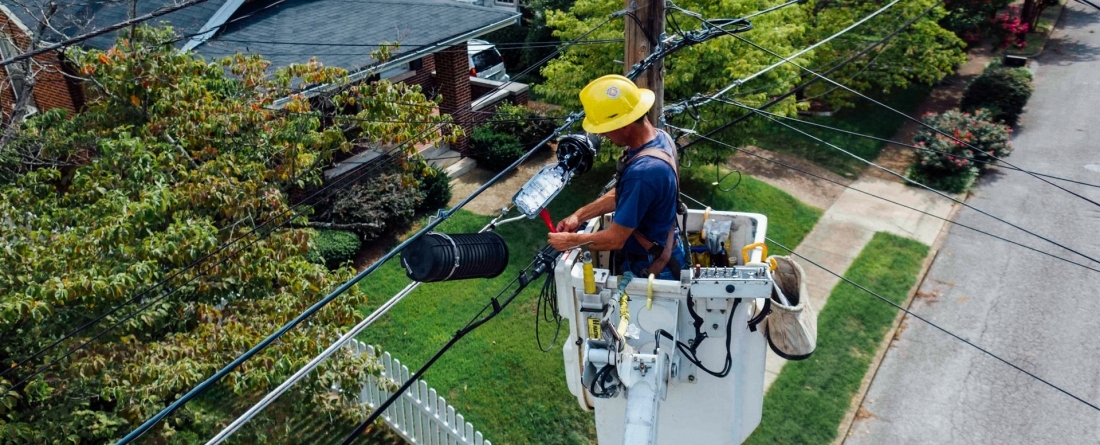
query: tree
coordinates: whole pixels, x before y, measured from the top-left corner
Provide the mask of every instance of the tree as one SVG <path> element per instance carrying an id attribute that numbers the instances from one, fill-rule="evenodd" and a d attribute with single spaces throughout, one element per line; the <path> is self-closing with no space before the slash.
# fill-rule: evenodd
<path id="1" fill-rule="evenodd" d="M 312 62 L 268 72 L 269 64 L 258 56 L 237 55 L 213 64 L 167 45 L 172 31 L 138 26 L 132 40 L 125 35 L 108 51 L 70 50 L 68 57 L 87 80 L 87 109 L 72 116 L 55 109 L 29 119 L 9 145 L 59 162 L 47 165 L 16 163 L 0 181 L 0 361 L 7 367 L 202 257 L 223 243 L 247 236 L 264 221 L 263 239 L 237 253 L 252 237 L 202 262 L 198 270 L 184 273 L 137 301 L 152 306 L 22 386 L 10 388 L 17 381 L 138 307 L 134 303 L 40 357 L 0 378 L 0 441 L 11 443 L 103 443 L 126 432 L 281 326 L 351 274 L 350 269 L 331 272 L 307 260 L 315 231 L 279 226 L 289 218 L 288 191 L 320 183 L 320 170 L 335 151 L 351 147 L 342 126 L 357 125 L 364 143 L 431 142 L 441 137 L 427 122 L 447 123 L 450 117 L 429 115 L 435 104 L 416 87 L 384 82 L 355 85 L 311 102 L 356 113 L 326 126 L 307 98 L 293 92 L 302 85 L 346 82 L 346 71 Z M 367 297 L 353 289 L 223 379 L 218 390 L 249 395 L 270 388 L 306 362 L 360 316 L 357 307 Z M 279 429 L 295 418 L 322 415 L 335 420 L 360 416 L 352 391 L 333 393 L 331 387 L 354 388 L 371 367 L 367 357 L 338 354 L 285 396 L 284 412 L 259 418 L 258 426 Z M 187 442 L 211 432 L 234 417 L 225 398 L 195 400 L 152 432 L 160 442 Z M 264 443 L 264 427 L 242 431 L 245 441 Z M 292 98 L 281 111 L 270 107 L 275 99 Z M 181 288 L 162 299 L 164 289 Z M 196 271 L 210 269 L 190 282 Z"/>
<path id="2" fill-rule="evenodd" d="M 912 82 L 933 83 L 948 74 L 965 59 L 962 41 L 936 23 L 945 12 L 938 7 L 934 12 L 919 20 L 883 48 L 877 49 L 860 61 L 835 72 L 829 76 L 855 89 L 886 91 L 907 86 Z M 682 50 L 666 59 L 666 104 L 698 94 L 709 94 L 778 61 L 776 57 L 728 36 L 722 36 Z M 798 6 L 791 6 L 753 18 L 754 29 L 740 36 L 781 55 L 790 55 L 847 27 L 883 6 L 886 2 L 838 3 L 831 0 L 821 0 Z M 548 82 L 534 88 L 550 101 L 571 107 L 580 107 L 576 92 L 597 75 L 624 71 L 615 61 L 622 58 L 622 45 L 614 46 L 572 46 L 567 53 L 541 70 Z M 902 3 L 848 33 L 796 58 L 795 62 L 820 72 L 891 32 L 903 23 L 934 4 L 935 0 Z M 622 3 L 612 0 L 578 0 L 568 12 L 550 11 L 548 22 L 562 40 L 572 39 L 599 23 L 612 12 L 622 8 Z M 757 105 L 815 77 L 790 64 L 784 64 L 730 92 L 730 96 L 748 105 Z M 708 19 L 740 17 L 781 2 L 766 3 L 744 0 L 716 3 L 697 1 L 678 2 L 681 7 L 701 14 Z M 697 111 L 701 118 L 698 130 L 714 128 L 743 113 L 738 107 L 715 104 Z M 820 96 L 835 105 L 846 105 L 849 98 L 825 82 L 819 82 L 805 92 L 808 97 Z M 685 29 L 697 29 L 699 21 L 689 16 L 673 12 L 667 22 L 672 33 L 677 25 Z M 591 35 L 590 39 L 616 38 L 622 35 L 622 21 L 614 21 Z M 771 111 L 789 114 L 808 105 L 791 99 Z M 691 125 L 695 118 L 680 116 L 680 123 Z M 745 142 L 733 134 L 731 142 Z"/>

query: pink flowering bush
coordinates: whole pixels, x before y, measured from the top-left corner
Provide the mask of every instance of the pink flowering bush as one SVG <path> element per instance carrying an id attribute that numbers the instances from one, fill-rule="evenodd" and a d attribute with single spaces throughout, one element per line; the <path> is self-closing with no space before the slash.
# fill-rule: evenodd
<path id="1" fill-rule="evenodd" d="M 940 114 L 929 114 L 924 117 L 924 122 L 947 135 L 929 129 L 918 132 L 914 137 L 914 142 L 923 149 L 907 173 L 910 178 L 940 190 L 956 193 L 966 190 L 982 170 L 988 168 L 996 159 L 1006 157 L 1012 150 L 1009 140 L 1011 129 L 1004 125 L 993 122 L 991 115 L 985 110 L 970 112 L 953 110 Z"/>
<path id="2" fill-rule="evenodd" d="M 1011 6 L 1006 10 L 997 14 L 994 21 L 1003 36 L 1002 47 L 1006 47 L 1011 45 L 1019 49 L 1025 48 L 1027 44 L 1024 36 L 1029 30 L 1029 25 L 1022 20 L 1019 9 L 1015 6 Z"/>

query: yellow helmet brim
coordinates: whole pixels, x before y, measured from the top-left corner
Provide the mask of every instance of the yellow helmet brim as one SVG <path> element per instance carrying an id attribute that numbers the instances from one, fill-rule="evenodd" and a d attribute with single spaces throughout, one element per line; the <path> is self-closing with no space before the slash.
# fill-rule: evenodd
<path id="1" fill-rule="evenodd" d="M 582 122 L 582 126 L 585 131 L 598 134 L 610 132 L 624 127 L 628 125 L 649 112 L 655 101 L 655 95 L 653 91 L 639 87 L 639 103 L 628 113 L 618 116 L 610 120 L 598 124 L 592 121 L 591 117 L 587 115 Z"/>

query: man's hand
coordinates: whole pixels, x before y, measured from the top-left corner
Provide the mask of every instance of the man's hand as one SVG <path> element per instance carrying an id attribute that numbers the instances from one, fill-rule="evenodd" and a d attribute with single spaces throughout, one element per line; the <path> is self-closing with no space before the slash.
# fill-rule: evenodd
<path id="1" fill-rule="evenodd" d="M 580 224 L 579 218 L 575 214 L 569 216 L 562 220 L 557 224 L 556 229 L 559 232 L 571 232 L 575 231 Z"/>
<path id="2" fill-rule="evenodd" d="M 549 233 L 548 243 L 553 247 L 559 251 L 563 251 L 576 246 L 576 234 L 563 232 L 558 233 Z M 569 219 L 559 222 L 559 227 L 563 223 Z"/>

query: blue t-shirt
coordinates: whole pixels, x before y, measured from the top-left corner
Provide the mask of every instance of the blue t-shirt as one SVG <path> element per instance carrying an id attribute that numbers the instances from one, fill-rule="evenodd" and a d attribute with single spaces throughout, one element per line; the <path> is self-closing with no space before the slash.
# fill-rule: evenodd
<path id="1" fill-rule="evenodd" d="M 638 230 L 647 239 L 663 245 L 667 239 L 668 232 L 675 223 L 677 201 L 676 174 L 672 167 L 660 159 L 648 156 L 636 160 L 628 166 L 619 179 L 619 186 L 617 190 L 616 205 L 613 221 L 621 226 Z M 675 148 L 670 137 L 663 130 L 658 130 L 657 137 L 641 146 L 628 152 L 628 159 L 647 148 L 660 148 L 666 150 L 675 159 Z M 647 254 L 646 250 L 631 236 L 627 239 L 623 251 L 633 254 Z"/>

